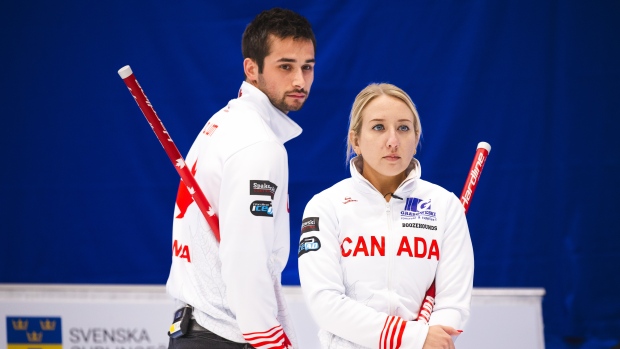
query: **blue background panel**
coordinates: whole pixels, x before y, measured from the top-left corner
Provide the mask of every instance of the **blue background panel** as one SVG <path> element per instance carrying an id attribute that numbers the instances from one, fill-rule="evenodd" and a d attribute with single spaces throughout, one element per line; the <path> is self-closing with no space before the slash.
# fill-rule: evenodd
<path id="1" fill-rule="evenodd" d="M 209 117 L 236 95 L 243 78 L 240 39 L 245 26 L 259 11 L 276 6 L 288 7 L 306 16 L 313 24 L 318 43 L 315 82 L 305 108 L 290 115 L 305 129 L 301 136 L 287 143 L 290 169 L 291 248 L 295 251 L 302 211 L 311 196 L 348 176 L 344 157 L 348 114 L 355 95 L 370 82 L 391 82 L 408 91 L 421 114 L 423 136 L 418 152 L 424 178 L 460 195 L 478 141 L 488 141 L 493 147 L 468 214 L 476 258 L 475 287 L 544 287 L 547 292 L 543 304 L 547 348 L 609 348 L 620 340 L 620 278 L 617 273 L 620 245 L 617 212 L 620 137 L 616 136 L 620 106 L 620 1 L 379 1 L 369 0 L 302 3 L 234 1 L 219 2 L 185 1 L 28 2 L 9 0 L 0 5 L 3 77 L 0 81 L 3 163 L 0 173 L 0 283 L 30 283 L 164 284 L 171 260 L 171 227 L 178 177 L 116 71 L 129 63 L 183 155 Z M 283 277 L 284 284 L 299 284 L 296 255 L 292 253 Z"/>

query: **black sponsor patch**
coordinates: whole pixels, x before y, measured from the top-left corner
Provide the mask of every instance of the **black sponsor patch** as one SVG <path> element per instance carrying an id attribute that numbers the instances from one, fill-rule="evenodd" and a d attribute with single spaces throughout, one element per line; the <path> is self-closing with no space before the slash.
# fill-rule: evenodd
<path id="1" fill-rule="evenodd" d="M 258 216 L 262 216 L 273 217 L 273 213 L 272 202 L 270 201 L 255 201 L 251 203 L 250 207 L 250 211 L 253 215 Z"/>
<path id="2" fill-rule="evenodd" d="M 319 231 L 319 217 L 307 217 L 302 220 L 301 230 L 301 234 L 312 231 Z"/>
<path id="3" fill-rule="evenodd" d="M 424 229 L 436 231 L 437 230 L 437 226 L 427 224 L 419 223 L 402 223 L 402 227 L 416 228 L 420 229 Z"/>
<path id="4" fill-rule="evenodd" d="M 307 237 L 302 239 L 300 242 L 298 250 L 298 258 L 302 256 L 304 254 L 312 251 L 316 251 L 320 249 L 321 245 L 320 241 L 317 237 L 313 236 L 309 237 Z"/>
<path id="5" fill-rule="evenodd" d="M 278 186 L 269 181 L 263 180 L 250 180 L 250 195 L 260 195 L 269 196 L 273 199 Z"/>

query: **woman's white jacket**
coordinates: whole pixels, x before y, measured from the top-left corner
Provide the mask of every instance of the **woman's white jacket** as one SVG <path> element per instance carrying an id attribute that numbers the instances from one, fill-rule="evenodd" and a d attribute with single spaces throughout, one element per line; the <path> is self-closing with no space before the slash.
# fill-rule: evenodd
<path id="1" fill-rule="evenodd" d="M 455 195 L 439 186 L 420 179 L 421 170 L 419 162 L 413 159 L 408 169 L 408 176 L 393 194 L 389 202 L 361 175 L 361 158 L 353 158 L 351 162 L 351 177 L 340 182 L 313 197 L 304 211 L 298 255 L 301 286 L 310 311 L 320 328 L 319 337 L 324 348 L 422 348 L 430 325 L 442 324 L 462 330 L 469 317 L 474 267 L 473 251 L 463 206 Z M 428 325 L 415 321 L 426 291 L 436 279 L 436 303 Z"/>

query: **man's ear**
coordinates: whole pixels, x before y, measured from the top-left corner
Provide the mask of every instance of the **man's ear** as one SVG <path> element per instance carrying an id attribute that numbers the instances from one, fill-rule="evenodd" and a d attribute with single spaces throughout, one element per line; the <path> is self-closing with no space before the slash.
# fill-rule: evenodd
<path id="1" fill-rule="evenodd" d="M 255 61 L 249 58 L 245 58 L 243 62 L 244 67 L 244 71 L 247 81 L 251 83 L 256 82 L 258 79 L 258 66 Z"/>
<path id="2" fill-rule="evenodd" d="M 361 155 L 361 152 L 359 144 L 359 140 L 357 135 L 352 129 L 349 133 L 349 143 L 351 144 L 354 151 L 357 155 Z"/>

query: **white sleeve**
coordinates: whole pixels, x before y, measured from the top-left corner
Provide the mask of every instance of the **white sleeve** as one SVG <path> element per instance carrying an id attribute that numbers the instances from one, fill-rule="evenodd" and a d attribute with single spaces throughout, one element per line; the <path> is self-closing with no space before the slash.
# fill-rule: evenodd
<path id="1" fill-rule="evenodd" d="M 273 275 L 273 265 L 271 259 L 276 232 L 275 218 L 281 215 L 288 215 L 286 204 L 288 173 L 286 152 L 281 145 L 271 141 L 262 141 L 245 148 L 228 159 L 224 165 L 220 193 L 219 215 L 221 235 L 220 254 L 222 277 L 225 283 L 228 303 L 235 316 L 244 338 L 255 348 L 284 348 L 291 344 L 277 319 L 278 309 L 274 286 L 274 282 L 280 282 Z M 261 194 L 252 193 L 251 182 L 267 186 Z M 274 190 L 272 198 L 269 191 L 270 185 Z"/>
<path id="2" fill-rule="evenodd" d="M 441 254 L 436 273 L 436 289 L 435 306 L 430 318 L 429 325 L 443 325 L 450 326 L 456 329 L 463 329 L 470 315 L 471 296 L 473 285 L 474 264 L 473 249 L 463 206 L 457 197 L 452 193 L 448 201 L 446 228 L 441 248 Z"/>
<path id="3" fill-rule="evenodd" d="M 305 224 L 315 219 L 316 223 L 310 227 L 303 225 L 298 255 L 298 261 L 301 286 L 309 309 L 319 327 L 339 337 L 368 348 L 394 349 L 399 348 L 422 348 L 428 332 L 428 326 L 418 322 L 406 321 L 399 317 L 387 315 L 346 296 L 343 280 L 343 273 L 340 263 L 340 245 L 338 237 L 338 223 L 333 205 L 325 199 L 315 196 L 308 204 L 303 215 Z"/>

